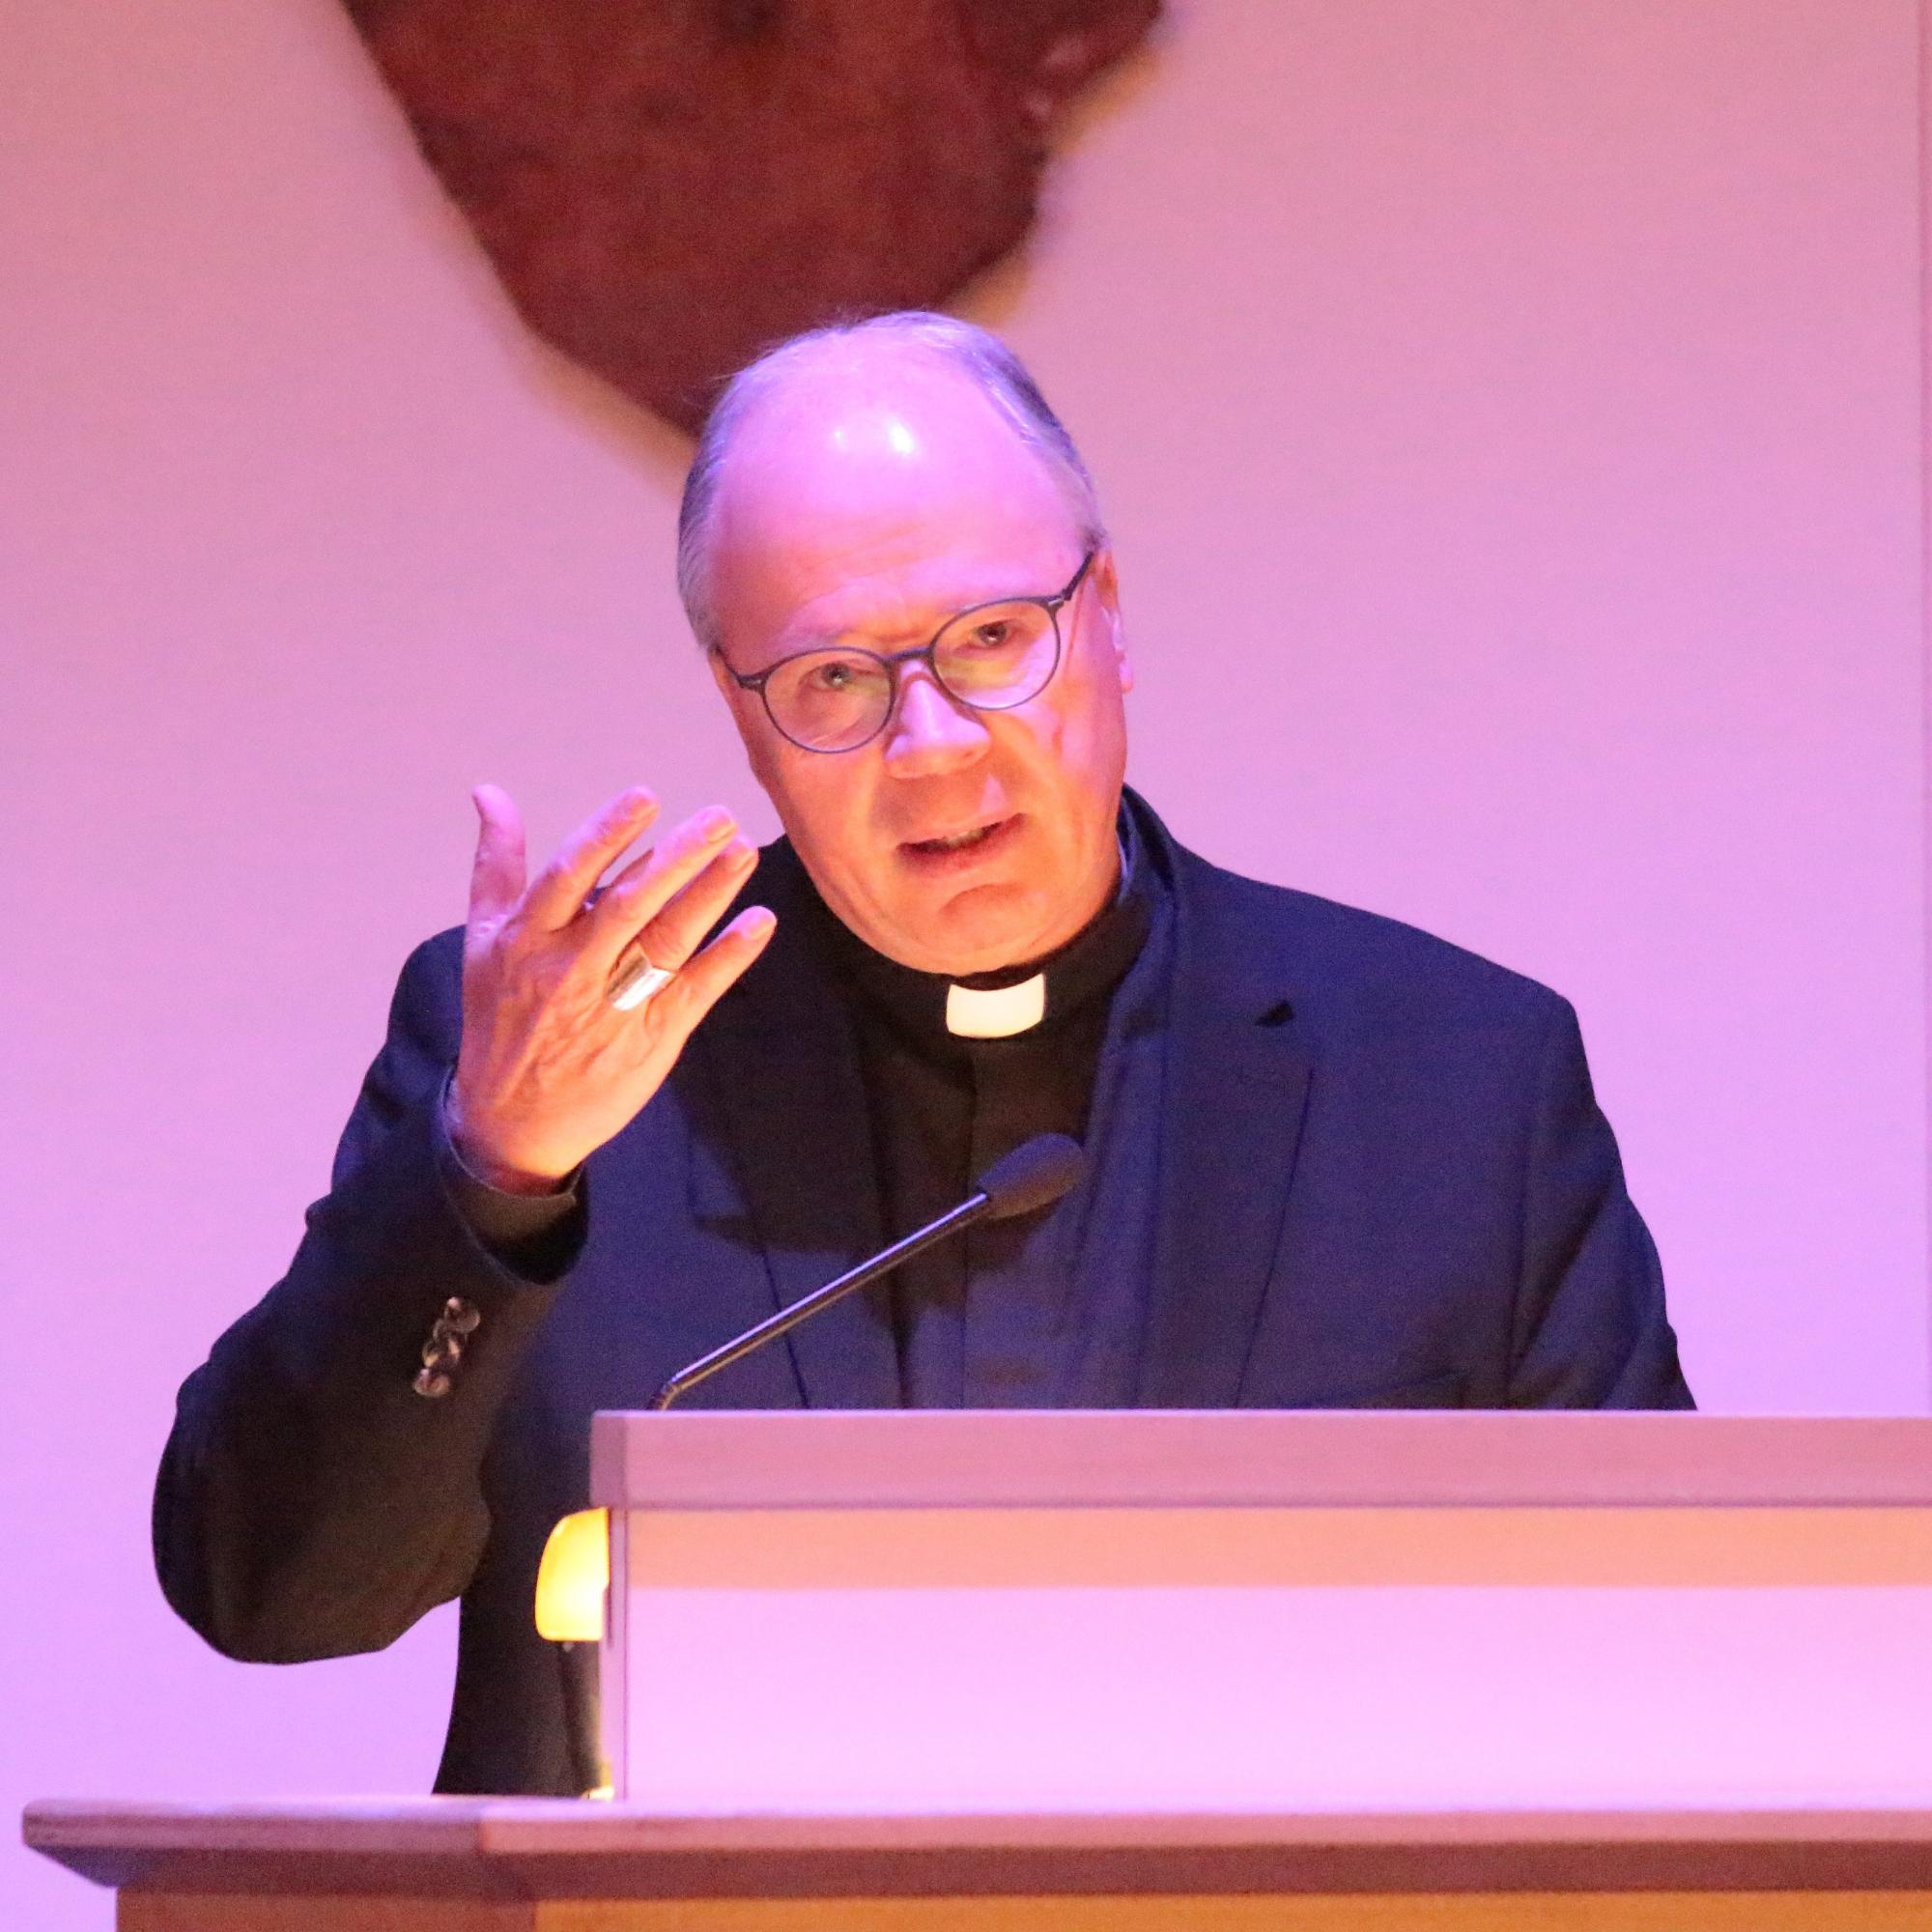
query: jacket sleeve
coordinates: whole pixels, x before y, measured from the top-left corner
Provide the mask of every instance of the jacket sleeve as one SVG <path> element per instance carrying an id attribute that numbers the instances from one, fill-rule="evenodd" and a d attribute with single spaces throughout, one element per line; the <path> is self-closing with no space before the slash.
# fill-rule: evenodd
<path id="1" fill-rule="evenodd" d="M 305 1234 L 286 1276 L 222 1336 L 183 1387 L 155 1490 L 154 1541 L 160 1585 L 173 1607 L 216 1649 L 240 1660 L 292 1662 L 379 1649 L 470 1581 L 490 1528 L 480 1474 L 497 1409 L 582 1239 L 583 1204 L 545 1240 L 549 1263 L 534 1280 L 484 1244 L 452 1197 L 440 1127 L 441 1086 L 454 1061 L 460 1026 L 460 934 L 444 934 L 417 949 L 404 968 L 392 1006 L 386 1041 L 367 1076 L 337 1152 L 329 1193 L 307 1212 Z M 477 1315 L 440 1397 L 424 1397 L 413 1386 L 433 1326 L 453 1298 Z"/>
<path id="2" fill-rule="evenodd" d="M 1629 1196 L 1613 1132 L 1596 1101 L 1574 1009 L 1557 999 L 1542 1042 L 1523 1191 L 1520 1274 L 1516 1301 L 1509 1403 L 1513 1406 L 1689 1409 L 1695 1406 L 1679 1366 L 1675 1336 L 1666 1316 L 1662 1272 L 1654 1241 Z"/>

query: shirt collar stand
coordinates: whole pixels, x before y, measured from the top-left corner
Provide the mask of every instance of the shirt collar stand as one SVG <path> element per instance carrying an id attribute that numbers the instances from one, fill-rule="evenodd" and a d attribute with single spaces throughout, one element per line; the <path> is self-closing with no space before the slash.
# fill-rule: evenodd
<path id="1" fill-rule="evenodd" d="M 1140 952 L 1151 923 L 1151 874 L 1128 813 L 1123 809 L 1118 821 L 1122 854 L 1121 881 L 1112 901 L 1070 941 L 1044 959 L 957 980 L 904 966 L 867 947 L 827 912 L 828 923 L 835 930 L 836 954 L 863 999 L 916 1041 L 935 1044 L 1025 1037 L 1051 1027 L 1094 999 L 1112 993 Z"/>

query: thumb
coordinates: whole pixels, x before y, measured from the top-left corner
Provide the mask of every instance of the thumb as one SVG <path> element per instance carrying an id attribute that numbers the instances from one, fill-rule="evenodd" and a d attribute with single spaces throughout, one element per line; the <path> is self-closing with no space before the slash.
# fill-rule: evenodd
<path id="1" fill-rule="evenodd" d="M 527 874 L 525 832 L 518 809 L 509 794 L 497 784 L 483 783 L 472 789 L 471 798 L 479 822 L 469 897 L 469 921 L 471 925 L 507 915 L 522 897 Z"/>

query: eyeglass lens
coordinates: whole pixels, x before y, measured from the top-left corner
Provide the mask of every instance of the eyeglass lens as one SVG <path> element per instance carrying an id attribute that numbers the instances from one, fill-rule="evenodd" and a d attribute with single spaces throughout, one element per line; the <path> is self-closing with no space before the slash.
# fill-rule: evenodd
<path id="1" fill-rule="evenodd" d="M 1053 613 L 1038 602 L 1017 601 L 974 609 L 953 619 L 933 642 L 931 660 L 935 678 L 952 696 L 976 708 L 1004 710 L 1025 702 L 1042 689 L 1055 669 L 1060 642 Z M 861 745 L 881 730 L 891 711 L 895 682 L 893 667 L 876 655 L 858 649 L 834 647 L 802 655 L 779 666 L 765 685 L 765 698 L 775 724 L 796 743 L 813 750 L 834 751 Z"/>

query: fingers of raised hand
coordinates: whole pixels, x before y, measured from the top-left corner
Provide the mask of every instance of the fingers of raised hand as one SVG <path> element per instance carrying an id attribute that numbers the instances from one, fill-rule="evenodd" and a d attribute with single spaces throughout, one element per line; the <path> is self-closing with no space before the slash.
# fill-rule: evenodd
<path id="1" fill-rule="evenodd" d="M 670 897 L 638 936 L 653 963 L 679 969 L 693 957 L 755 869 L 758 854 L 747 839 L 734 838 L 719 851 L 709 864 Z"/>
<path id="2" fill-rule="evenodd" d="M 648 948 L 655 964 L 680 966 L 726 906 L 755 862 L 755 851 L 735 834 L 735 821 L 721 808 L 713 808 L 683 823 L 654 848 L 626 867 L 601 894 L 591 916 L 590 951 L 610 964 L 647 927 L 652 928 Z"/>
<path id="3" fill-rule="evenodd" d="M 613 798 L 577 828 L 533 882 L 524 899 L 524 915 L 535 926 L 554 930 L 571 923 L 600 877 L 655 817 L 659 806 L 655 797 L 644 787 L 631 787 Z"/>
<path id="4" fill-rule="evenodd" d="M 646 1009 L 661 1037 L 668 1036 L 680 1044 L 727 989 L 756 959 L 776 929 L 776 916 L 763 906 L 747 907 L 693 957 L 649 1004 Z"/>

